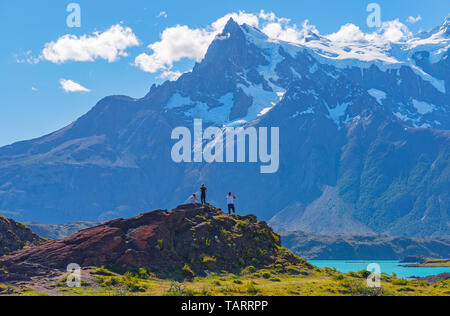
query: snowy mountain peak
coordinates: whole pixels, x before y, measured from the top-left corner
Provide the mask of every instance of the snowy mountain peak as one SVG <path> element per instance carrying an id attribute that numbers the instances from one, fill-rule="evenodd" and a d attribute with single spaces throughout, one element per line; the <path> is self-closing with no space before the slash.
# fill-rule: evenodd
<path id="1" fill-rule="evenodd" d="M 381 47 L 368 40 L 357 42 L 340 41 L 330 36 L 322 35 L 312 26 L 303 27 L 303 37 L 298 43 L 288 42 L 272 38 L 257 28 L 246 24 L 240 24 L 230 17 L 221 33 L 216 36 L 208 49 L 204 59 L 194 67 L 193 71 L 182 76 L 179 80 L 166 85 L 170 90 L 152 89 L 156 104 L 162 104 L 165 110 L 175 115 L 185 122 L 191 122 L 193 118 L 201 118 L 206 122 L 220 126 L 240 126 L 271 115 L 277 108 L 282 107 L 288 116 L 297 119 L 320 115 L 332 121 L 341 129 L 356 117 L 360 117 L 363 113 L 381 107 L 391 113 L 393 119 L 399 119 L 411 127 L 450 129 L 450 111 L 448 105 L 447 79 L 445 75 L 445 63 L 439 63 L 448 51 L 449 40 L 442 35 L 442 31 L 426 38 L 414 38 L 402 43 L 394 43 Z M 450 19 L 448 17 L 442 27 L 448 27 Z"/>
<path id="2" fill-rule="evenodd" d="M 440 28 L 440 32 L 441 30 L 446 36 L 450 36 L 450 13 L 445 19 Z"/>
<path id="3" fill-rule="evenodd" d="M 230 18 L 224 28 L 223 31 L 222 35 L 230 34 L 231 35 L 241 32 L 242 32 L 241 28 L 237 22 L 232 18 Z"/>

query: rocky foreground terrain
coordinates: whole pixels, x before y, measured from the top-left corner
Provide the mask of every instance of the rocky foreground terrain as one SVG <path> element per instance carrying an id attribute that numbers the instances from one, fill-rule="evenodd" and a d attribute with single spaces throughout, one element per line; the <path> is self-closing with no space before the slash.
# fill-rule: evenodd
<path id="1" fill-rule="evenodd" d="M 237 272 L 249 266 L 259 269 L 278 263 L 311 266 L 281 246 L 280 239 L 265 222 L 258 222 L 255 216 L 229 216 L 212 206 L 204 207 L 197 205 L 182 205 L 170 211 L 158 210 L 127 219 L 119 219 L 91 228 L 83 230 L 72 236 L 58 241 L 51 241 L 41 245 L 20 251 L 0 259 L 0 281 L 26 280 L 33 276 L 46 275 L 52 271 L 65 270 L 69 264 L 76 263 L 82 267 L 97 266 L 109 266 L 125 272 L 137 268 L 146 267 L 159 276 L 173 277 L 181 273 L 188 275 L 206 275 L 207 271 L 219 271 Z"/>
<path id="2" fill-rule="evenodd" d="M 5 255 L 28 246 L 36 245 L 45 241 L 37 235 L 32 232 L 29 228 L 24 225 L 13 220 L 0 215 L 0 256 Z"/>
<path id="3" fill-rule="evenodd" d="M 448 278 L 441 276 L 437 279 L 410 281 L 382 274 L 382 288 L 370 288 L 366 286 L 367 271 L 344 273 L 328 268 L 318 269 L 281 246 L 280 237 L 264 222 L 258 221 L 254 215 L 240 216 L 231 216 L 212 206 L 182 205 L 170 211 L 158 210 L 127 219 L 119 219 L 86 229 L 60 241 L 47 241 L 43 244 L 22 249 L 0 259 L 0 295 L 103 296 L 198 296 L 252 296 L 355 295 L 362 296 L 395 295 L 450 295 Z M 82 267 L 80 286 L 72 288 L 68 283 L 70 275 L 66 267 L 71 263 L 77 263 Z"/>
<path id="4" fill-rule="evenodd" d="M 435 284 L 441 281 L 445 281 L 450 280 L 450 273 L 443 273 L 435 276 L 421 277 L 414 277 L 415 280 L 425 281 L 430 283 L 431 284 Z"/>

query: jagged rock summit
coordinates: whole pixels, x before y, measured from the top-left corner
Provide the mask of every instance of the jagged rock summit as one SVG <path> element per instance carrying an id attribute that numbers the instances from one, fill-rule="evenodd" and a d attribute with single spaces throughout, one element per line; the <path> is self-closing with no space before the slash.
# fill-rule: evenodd
<path id="1" fill-rule="evenodd" d="M 124 271 L 142 267 L 148 268 L 161 276 L 173 276 L 182 274 L 186 276 L 205 275 L 207 271 L 224 271 L 237 272 L 247 267 L 262 268 L 277 264 L 285 267 L 302 265 L 311 268 L 307 263 L 281 246 L 280 239 L 265 222 L 258 222 L 255 215 L 239 216 L 230 216 L 218 209 L 211 206 L 205 207 L 198 205 L 182 205 L 170 211 L 158 210 L 127 219 L 118 219 L 80 232 L 63 240 L 50 242 L 18 252 L 0 259 L 0 265 L 7 273 L 0 271 L 0 281 L 7 280 L 27 279 L 32 276 L 47 274 L 53 270 L 65 270 L 69 264 L 76 263 L 82 267 L 97 266 L 113 266 Z"/>
<path id="2" fill-rule="evenodd" d="M 31 229 L 20 223 L 16 222 L 13 220 L 0 215 L 0 256 L 4 255 L 23 248 L 23 247 L 28 246 L 36 245 L 43 242 L 45 241 L 37 235 L 32 232 Z"/>

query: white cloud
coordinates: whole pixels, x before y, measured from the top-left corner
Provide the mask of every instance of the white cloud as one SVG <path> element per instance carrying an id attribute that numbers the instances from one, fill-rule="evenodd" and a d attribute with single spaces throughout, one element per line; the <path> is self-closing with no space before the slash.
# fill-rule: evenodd
<path id="1" fill-rule="evenodd" d="M 75 82 L 71 80 L 61 79 L 60 80 L 60 84 L 64 91 L 67 92 L 89 92 L 92 91 Z"/>
<path id="2" fill-rule="evenodd" d="M 160 41 L 148 45 L 148 48 L 152 51 L 151 54 L 143 53 L 135 58 L 135 65 L 145 72 L 154 73 L 161 71 L 166 72 L 171 71 L 174 63 L 186 58 L 197 61 L 201 61 L 204 57 L 209 46 L 216 36 L 222 32 L 227 22 L 232 18 L 239 24 L 247 24 L 254 27 L 259 27 L 260 20 L 271 21 L 279 21 L 279 23 L 286 23 L 287 19 L 279 19 L 272 13 L 266 13 L 262 10 L 258 15 L 239 11 L 241 12 L 228 14 L 220 18 L 205 28 L 191 28 L 185 25 L 179 25 L 167 28 L 162 32 Z"/>
<path id="3" fill-rule="evenodd" d="M 39 90 L 38 89 L 34 87 L 32 87 L 31 90 L 35 92 Z"/>
<path id="4" fill-rule="evenodd" d="M 203 29 L 192 29 L 187 26 L 182 26 L 178 25 L 174 27 L 166 28 L 161 35 L 161 41 L 153 43 L 147 47 L 154 52 L 150 55 L 143 53 L 136 57 L 135 64 L 144 71 L 152 73 L 162 70 L 168 70 L 172 68 L 173 63 L 185 58 L 193 59 L 199 61 L 203 58 L 208 47 L 214 38 L 214 34 Z"/>
<path id="5" fill-rule="evenodd" d="M 301 30 L 298 29 L 296 25 L 290 26 L 277 22 L 270 22 L 261 30 L 270 37 L 284 41 L 296 43 L 299 43 L 301 38 Z"/>
<path id="6" fill-rule="evenodd" d="M 164 17 L 162 18 L 167 18 L 168 16 L 166 12 L 167 11 L 162 11 L 156 16 L 157 18 Z"/>
<path id="7" fill-rule="evenodd" d="M 397 19 L 392 21 L 383 22 L 381 27 L 376 32 L 370 33 L 365 33 L 361 31 L 359 27 L 353 24 L 342 25 L 339 31 L 326 36 L 326 37 L 333 42 L 340 43 L 368 42 L 377 45 L 384 45 L 390 42 L 398 42 L 406 39 L 412 36 L 412 34 L 407 27 Z"/>
<path id="8" fill-rule="evenodd" d="M 300 29 L 296 24 L 292 24 L 290 19 L 276 17 L 273 13 L 269 14 L 261 10 L 260 15 L 261 18 L 265 17 L 268 22 L 263 23 L 262 32 L 271 38 L 278 40 L 299 44 L 304 42 L 306 37 L 310 36 L 312 34 L 319 35 L 319 33 L 315 26 L 310 24 L 310 20 L 305 20 Z"/>
<path id="9" fill-rule="evenodd" d="M 399 19 L 396 19 L 391 21 L 383 22 L 380 30 L 379 33 L 386 41 L 393 42 L 398 42 L 406 39 L 412 36 L 412 34 L 409 30 L 407 26 L 400 22 Z"/>
<path id="10" fill-rule="evenodd" d="M 32 53 L 32 51 L 28 51 L 20 57 L 16 54 L 15 56 L 17 64 L 18 63 L 22 63 L 35 64 L 39 63 L 39 58 L 34 57 Z"/>
<path id="11" fill-rule="evenodd" d="M 111 26 L 107 31 L 101 33 L 95 32 L 91 35 L 83 35 L 79 37 L 72 35 L 64 35 L 55 42 L 47 43 L 43 49 L 41 58 L 54 63 L 64 63 L 68 61 L 76 61 L 80 62 L 93 61 L 97 59 L 104 59 L 110 62 L 115 62 L 121 57 L 127 56 L 126 48 L 139 45 L 139 40 L 133 32 L 131 28 L 122 26 L 119 24 Z"/>
<path id="12" fill-rule="evenodd" d="M 259 18 L 257 15 L 240 11 L 237 13 L 232 13 L 228 14 L 223 17 L 219 18 L 218 20 L 211 24 L 209 28 L 213 33 L 217 34 L 223 31 L 223 29 L 228 21 L 232 18 L 239 24 L 247 24 L 254 27 L 259 27 Z"/>
<path id="13" fill-rule="evenodd" d="M 177 71 L 163 71 L 159 77 L 159 78 L 171 80 L 169 81 L 176 81 L 182 74 L 181 72 Z"/>
<path id="14" fill-rule="evenodd" d="M 134 65 L 146 72 L 153 73 L 162 72 L 160 78 L 176 78 L 173 71 L 174 63 L 186 58 L 199 62 L 203 59 L 211 42 L 215 39 L 224 40 L 228 37 L 217 37 L 221 32 L 228 21 L 231 17 L 239 24 L 246 24 L 258 28 L 270 38 L 298 44 L 305 44 L 311 47 L 318 46 L 307 41 L 315 37 L 321 37 L 329 40 L 330 48 L 341 50 L 345 53 L 348 45 L 354 45 L 355 54 L 362 49 L 360 44 L 367 46 L 367 50 L 372 50 L 370 56 L 378 58 L 384 57 L 376 51 L 376 47 L 388 47 L 390 43 L 408 40 L 412 35 L 407 26 L 397 20 L 384 22 L 375 32 L 365 33 L 357 26 L 353 24 L 344 24 L 338 32 L 327 35 L 321 36 L 318 30 L 306 20 L 300 27 L 292 23 L 290 19 L 277 17 L 274 13 L 261 10 L 259 13 L 248 13 L 241 11 L 225 15 L 204 28 L 191 28 L 185 25 L 179 25 L 167 28 L 161 33 L 160 40 L 147 46 L 150 52 L 142 53 L 135 58 Z M 353 58 L 357 55 L 346 57 Z"/>
<path id="15" fill-rule="evenodd" d="M 422 19 L 421 15 L 416 16 L 418 17 L 409 16 L 406 21 L 406 22 L 414 24 L 415 23 L 419 22 L 421 19 L 422 21 Z"/>
<path id="16" fill-rule="evenodd" d="M 366 35 L 365 33 L 361 31 L 359 27 L 353 24 L 346 24 L 342 26 L 338 32 L 328 35 L 327 38 L 335 42 L 344 42 L 361 41 L 365 41 L 367 40 Z"/>

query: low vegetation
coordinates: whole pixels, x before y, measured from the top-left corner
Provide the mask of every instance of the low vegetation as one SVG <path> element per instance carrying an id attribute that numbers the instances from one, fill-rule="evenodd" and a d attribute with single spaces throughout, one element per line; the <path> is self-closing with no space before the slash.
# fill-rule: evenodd
<path id="1" fill-rule="evenodd" d="M 410 281 L 383 274 L 381 280 L 381 288 L 371 288 L 366 285 L 367 271 L 353 272 L 344 274 L 332 269 L 326 268 L 309 271 L 302 267 L 284 267 L 275 265 L 269 269 L 258 270 L 250 266 L 242 270 L 240 274 L 224 273 L 211 273 L 205 277 L 194 276 L 187 263 L 182 270 L 185 276 L 185 280 L 160 279 L 145 268 L 138 269 L 122 274 L 111 271 L 104 267 L 83 269 L 83 276 L 88 276 L 89 282 L 82 280 L 80 288 L 70 288 L 66 285 L 67 275 L 62 276 L 59 282 L 48 285 L 44 292 L 42 286 L 46 281 L 40 282 L 40 288 L 31 283 L 22 282 L 14 285 L 0 284 L 0 295 L 21 295 L 32 296 L 39 295 L 94 296 L 261 296 L 365 296 L 427 296 L 431 295 L 450 296 L 450 280 L 442 281 L 432 285 L 425 281 Z"/>
<path id="2" fill-rule="evenodd" d="M 417 264 L 412 264 L 406 265 L 404 266 L 413 267 L 450 267 L 450 259 L 440 259 L 428 258 L 424 258 L 422 262 Z"/>

